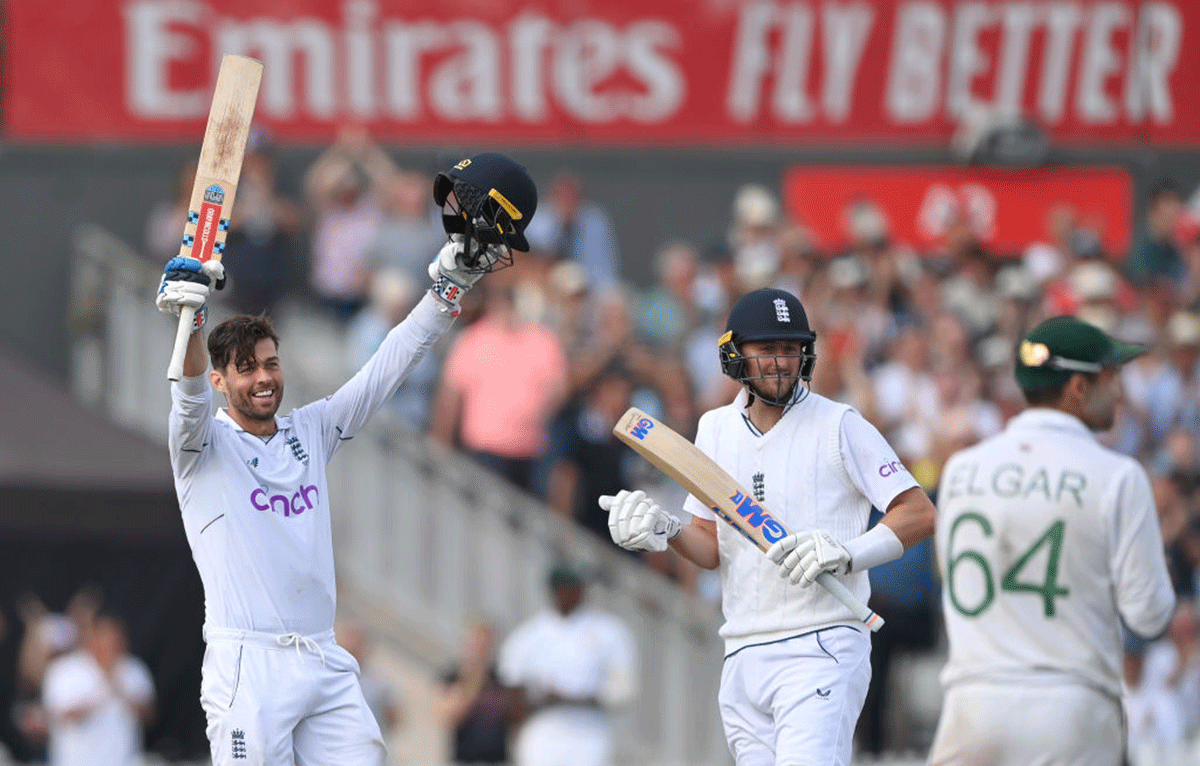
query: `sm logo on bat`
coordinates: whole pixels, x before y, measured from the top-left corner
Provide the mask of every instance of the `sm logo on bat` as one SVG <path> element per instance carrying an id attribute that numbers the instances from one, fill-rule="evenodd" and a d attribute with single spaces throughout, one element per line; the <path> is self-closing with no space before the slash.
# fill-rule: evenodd
<path id="1" fill-rule="evenodd" d="M 648 433 L 648 431 L 654 427 L 654 422 L 647 418 L 642 418 L 630 428 L 630 434 L 640 440 L 644 440 Z"/>
<path id="2" fill-rule="evenodd" d="M 747 523 L 752 527 L 760 530 L 763 536 L 769 543 L 773 543 L 787 536 L 788 532 L 781 523 L 776 520 L 752 497 L 738 491 L 729 498 L 734 505 L 734 511 Z"/>

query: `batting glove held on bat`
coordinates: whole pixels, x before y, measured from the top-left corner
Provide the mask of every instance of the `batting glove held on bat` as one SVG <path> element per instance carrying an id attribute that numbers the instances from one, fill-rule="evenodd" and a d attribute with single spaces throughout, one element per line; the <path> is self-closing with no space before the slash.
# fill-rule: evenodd
<path id="1" fill-rule="evenodd" d="M 215 282 L 218 289 L 223 286 L 225 279 L 223 266 L 220 261 L 211 260 L 202 264 L 198 259 L 186 257 L 177 257 L 170 260 L 166 265 L 161 283 L 156 296 L 156 304 L 160 311 L 168 315 L 177 317 L 185 306 L 196 309 L 197 321 L 192 330 L 202 327 L 207 313 L 204 309 L 210 289 L 210 285 Z"/>
<path id="2" fill-rule="evenodd" d="M 840 576 L 848 573 L 851 559 L 851 553 L 828 532 L 823 530 L 813 530 L 789 535 L 774 543 L 766 552 L 767 558 L 781 566 L 780 577 L 789 579 L 792 584 L 811 585 L 822 572 L 829 572 Z"/>
<path id="3" fill-rule="evenodd" d="M 444 310 L 455 316 L 459 316 L 461 298 L 484 274 L 486 268 L 497 261 L 503 252 L 497 245 L 481 248 L 478 242 L 473 242 L 471 258 L 467 255 L 463 235 L 454 234 L 428 267 L 428 272 L 434 284 L 430 291 L 445 304 Z"/>
<path id="4" fill-rule="evenodd" d="M 682 527 L 681 519 L 664 511 L 641 490 L 635 491 L 622 490 L 615 496 L 601 495 L 598 501 L 601 509 L 609 512 L 609 528 L 613 541 L 619 546 L 628 550 L 663 551 L 668 547 L 668 541 L 678 535 Z"/>

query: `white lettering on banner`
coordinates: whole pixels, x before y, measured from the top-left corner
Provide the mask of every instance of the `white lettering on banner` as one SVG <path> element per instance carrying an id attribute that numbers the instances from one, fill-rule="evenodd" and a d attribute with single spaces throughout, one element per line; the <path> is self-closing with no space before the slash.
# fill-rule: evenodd
<path id="1" fill-rule="evenodd" d="M 596 16 L 557 20 L 530 6 L 501 22 L 464 17 L 407 19 L 385 14 L 396 5 L 373 0 L 341 0 L 336 20 L 305 15 L 232 17 L 202 0 L 124 0 L 125 93 L 131 115 L 148 120 L 195 119 L 206 113 L 209 87 L 177 82 L 171 74 L 230 52 L 255 56 L 266 63 L 259 111 L 265 119 L 331 122 L 345 116 L 368 121 L 542 125 L 560 119 L 594 126 L 623 121 L 659 126 L 678 118 L 696 78 L 696 92 L 711 89 L 711 71 L 684 71 L 681 61 L 698 61 L 699 52 L 683 49 L 690 33 L 685 17 L 631 19 L 620 23 Z M 1182 57 L 1184 15 L 1179 0 L 903 0 L 878 6 L 866 0 L 749 0 L 729 5 L 728 56 L 722 121 L 744 126 L 766 120 L 777 126 L 854 124 L 860 118 L 901 129 L 941 126 L 982 110 L 1009 116 L 1024 112 L 1049 128 L 1171 122 L 1177 114 L 1170 82 Z M 861 69 L 876 25 L 883 28 L 872 54 L 887 70 L 870 73 L 870 92 L 883 85 L 880 104 L 864 104 Z"/>
<path id="2" fill-rule="evenodd" d="M 1125 96 L 1125 106 L 1130 119 L 1139 122 L 1144 118 L 1147 108 L 1157 123 L 1169 123 L 1174 115 L 1168 80 L 1180 53 L 1183 23 L 1177 7 L 1165 2 L 1147 2 L 1140 7 L 1141 14 L 1133 45 L 1134 52 L 1130 59 Z"/>
<path id="3" fill-rule="evenodd" d="M 262 59 L 265 67 L 260 113 L 277 119 L 314 118 L 329 120 L 344 112 L 361 119 L 388 118 L 411 123 L 431 114 L 445 122 L 498 122 L 510 117 L 532 124 L 547 119 L 549 95 L 578 121 L 601 124 L 625 118 L 650 124 L 671 118 L 682 104 L 688 90 L 684 73 L 671 55 L 682 50 L 682 36 L 674 26 L 659 20 L 637 20 L 622 28 L 602 19 L 582 19 L 560 26 L 534 13 L 519 14 L 505 28 L 466 18 L 442 22 L 379 17 L 379 4 L 373 0 L 348 0 L 341 5 L 342 28 L 306 15 L 287 20 L 258 16 L 243 20 L 217 16 L 209 5 L 191 0 L 135 0 L 124 7 L 128 99 L 132 113 L 142 118 L 195 118 L 207 112 L 208 88 L 174 89 L 167 78 L 171 66 L 202 58 L 194 43 L 199 38 L 215 52 L 241 53 Z M 610 82 L 621 74 L 633 84 L 618 86 Z"/>
<path id="4" fill-rule="evenodd" d="M 874 18 L 871 6 L 862 2 L 837 3 L 829 2 L 819 5 L 820 23 L 818 28 L 816 4 L 803 2 L 784 3 L 756 2 L 743 5 L 739 13 L 726 101 L 728 113 L 735 122 L 747 123 L 761 117 L 761 98 L 767 76 L 773 76 L 770 111 L 778 121 L 785 124 L 809 123 L 821 117 L 834 122 L 843 122 L 848 118 L 853 99 L 854 84 Z M 822 55 L 819 105 L 810 87 L 811 73 L 818 41 Z M 773 47 L 772 36 L 777 32 L 778 43 Z"/>
<path id="5" fill-rule="evenodd" d="M 358 118 L 366 120 L 375 116 L 377 101 L 375 63 L 376 59 L 375 38 L 371 31 L 379 7 L 370 0 L 353 0 L 346 4 L 347 29 L 344 36 L 347 61 L 347 98 L 349 110 Z"/>
<path id="6" fill-rule="evenodd" d="M 984 105 L 973 96 L 973 86 L 977 77 L 987 72 L 989 60 L 979 44 L 979 34 L 993 21 L 988 6 L 979 2 L 967 2 L 956 7 L 950 50 L 950 68 L 946 103 L 948 116 L 959 119 L 974 112 Z"/>
<path id="7" fill-rule="evenodd" d="M 196 26 L 202 23 L 206 8 L 199 2 L 132 2 L 123 8 L 124 21 L 128 32 L 125 58 L 127 63 L 126 84 L 131 111 L 146 118 L 165 119 L 195 118 L 206 115 L 211 94 L 204 87 L 188 90 L 172 90 L 168 82 L 168 73 L 171 61 L 187 59 L 195 55 L 192 39 L 171 29 L 176 25 Z"/>
<path id="8" fill-rule="evenodd" d="M 1036 8 L 1031 3 L 1011 3 L 1001 7 L 1000 12 L 1002 20 L 1002 41 L 999 55 L 996 90 L 993 107 L 998 114 L 1005 116 L 1019 115 L 1022 111 L 1022 99 L 1027 75 L 1031 36 L 1038 19 Z"/>
<path id="9" fill-rule="evenodd" d="M 860 1 L 843 5 L 827 4 L 822 7 L 822 41 L 825 54 L 822 102 L 826 117 L 833 122 L 844 122 L 849 115 L 856 76 L 874 19 L 872 7 Z"/>
<path id="10" fill-rule="evenodd" d="M 940 91 L 940 64 L 944 45 L 946 22 L 942 9 L 936 3 L 923 1 L 903 4 L 900 8 L 895 24 L 885 101 L 885 110 L 895 123 L 910 124 L 928 120 L 936 110 Z"/>
<path id="11" fill-rule="evenodd" d="M 1130 21 L 1130 12 L 1123 4 L 1114 2 L 1100 2 L 1091 9 L 1082 55 L 1079 80 L 1076 92 L 1076 108 L 1082 121 L 1095 124 L 1113 122 L 1117 116 L 1117 110 L 1105 91 L 1105 84 L 1108 78 L 1119 69 L 1120 61 L 1117 51 L 1112 48 L 1114 31 L 1127 26 Z"/>

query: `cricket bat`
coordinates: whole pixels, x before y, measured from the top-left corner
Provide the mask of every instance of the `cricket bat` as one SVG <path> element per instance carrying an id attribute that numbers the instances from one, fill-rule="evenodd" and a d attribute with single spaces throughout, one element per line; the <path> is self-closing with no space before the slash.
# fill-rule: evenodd
<path id="1" fill-rule="evenodd" d="M 775 542 L 791 533 L 743 487 L 714 461 L 691 442 L 659 421 L 634 407 L 627 410 L 612 431 L 615 436 L 686 489 L 764 552 Z M 873 632 L 877 632 L 884 624 L 883 618 L 873 611 L 829 572 L 822 572 L 816 580 L 845 606 Z"/>
<path id="2" fill-rule="evenodd" d="M 242 164 L 263 70 L 262 62 L 241 55 L 225 55 L 222 61 L 211 105 L 183 235 L 180 257 L 191 257 L 203 262 L 222 259 Z M 167 378 L 175 382 L 182 376 L 183 364 L 196 310 L 184 307 L 181 312 Z"/>

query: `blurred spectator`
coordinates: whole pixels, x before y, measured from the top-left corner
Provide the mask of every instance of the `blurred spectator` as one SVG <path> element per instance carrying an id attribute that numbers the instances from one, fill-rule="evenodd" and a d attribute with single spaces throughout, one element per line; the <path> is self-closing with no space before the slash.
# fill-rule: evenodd
<path id="1" fill-rule="evenodd" d="M 873 406 L 869 408 L 873 422 L 900 458 L 908 465 L 925 456 L 930 448 L 934 425 L 941 410 L 941 402 L 936 380 L 930 372 L 929 349 L 924 330 L 915 324 L 907 324 L 901 328 L 890 346 L 886 361 L 870 373 L 873 384 Z"/>
<path id="2" fill-rule="evenodd" d="M 439 715 L 452 733 L 452 761 L 456 764 L 505 764 L 509 762 L 509 739 L 523 715 L 524 704 L 519 690 L 501 685 L 497 676 L 495 662 L 495 634 L 492 625 L 477 620 L 467 627 L 462 655 L 459 664 L 445 673 L 438 705 Z"/>
<path id="3" fill-rule="evenodd" d="M 1154 766 L 1165 763 L 1174 763 L 1186 742 L 1194 741 L 1200 730 L 1200 633 L 1197 628 L 1196 606 L 1188 601 L 1180 601 L 1166 635 L 1146 648 L 1140 662 L 1135 684 L 1131 684 L 1126 693 L 1126 705 L 1129 721 L 1129 750 L 1133 766 Z"/>
<path id="4" fill-rule="evenodd" d="M 368 251 L 383 217 L 381 197 L 397 169 L 385 152 L 372 142 L 362 128 L 347 128 L 339 131 L 336 141 L 314 161 L 305 175 L 305 188 L 308 202 L 315 216 L 312 243 L 311 284 L 317 296 L 336 319 L 347 321 L 366 303 L 369 271 Z"/>
<path id="5" fill-rule="evenodd" d="M 1182 260 L 1173 240 L 1177 219 L 1183 212 L 1183 202 L 1181 190 L 1175 182 L 1169 179 L 1161 179 L 1152 186 L 1148 193 L 1144 215 L 1145 232 L 1134 247 L 1125 263 L 1127 275 L 1136 286 L 1143 287 L 1156 283 L 1179 283 L 1184 277 Z"/>
<path id="6" fill-rule="evenodd" d="M 197 159 L 190 159 L 182 164 L 177 170 L 171 192 L 167 197 L 155 203 L 147 217 L 144 236 L 145 255 L 155 263 L 164 263 L 171 258 L 179 255 L 182 247 L 182 236 L 187 217 L 198 164 Z"/>
<path id="7" fill-rule="evenodd" d="M 404 717 L 403 706 L 393 685 L 378 669 L 372 661 L 373 646 L 363 625 L 357 621 L 343 618 L 335 625 L 335 639 L 338 645 L 350 653 L 359 665 L 359 676 L 362 692 L 368 706 L 375 718 L 386 741 L 403 723 Z"/>
<path id="8" fill-rule="evenodd" d="M 100 615 L 95 618 L 85 634 L 83 648 L 54 660 L 48 665 L 43 691 L 43 700 L 49 720 L 49 762 L 51 766 L 134 766 L 139 763 L 142 751 L 142 727 L 152 719 L 154 712 L 154 685 L 148 669 L 142 661 L 129 654 L 124 627 L 115 617 Z"/>
<path id="9" fill-rule="evenodd" d="M 742 186 L 738 189 L 733 200 L 732 221 L 728 236 L 735 271 L 739 283 L 734 295 L 769 285 L 780 268 L 781 254 L 778 237 L 780 229 L 780 204 L 775 194 L 762 185 L 750 183 Z"/>
<path id="10" fill-rule="evenodd" d="M 277 301 L 285 292 L 298 255 L 296 249 L 304 220 L 300 208 L 285 192 L 278 167 L 266 137 L 259 133 L 253 135 L 244 161 L 239 183 L 236 203 L 226 247 L 226 267 L 231 295 L 225 296 L 237 311 L 248 313 L 269 313 Z"/>
<path id="11" fill-rule="evenodd" d="M 389 331 L 402 320 L 423 296 L 423 289 L 418 285 L 428 283 L 428 276 L 424 274 L 418 282 L 406 272 L 391 267 L 372 273 L 368 304 L 351 322 L 347 331 L 347 367 L 352 373 L 358 370 L 377 350 Z M 439 345 L 426 352 L 423 358 L 415 364 L 383 411 L 386 416 L 418 433 L 427 431 L 440 365 Z"/>
<path id="12" fill-rule="evenodd" d="M 553 466 L 550 473 L 547 499 L 552 508 L 590 531 L 607 544 L 612 545 L 607 516 L 596 507 L 596 500 L 601 495 L 613 495 L 631 483 L 627 468 L 630 462 L 629 450 L 612 434 L 612 429 L 630 405 L 634 386 L 624 369 L 614 364 L 601 372 L 582 395 L 568 404 L 559 418 L 560 428 L 556 429 Z"/>
<path id="13" fill-rule="evenodd" d="M 287 291 L 296 265 L 298 241 L 302 219 L 298 207 L 282 193 L 275 163 L 262 132 L 254 132 L 245 155 L 223 261 L 228 279 L 226 289 L 214 296 L 239 313 L 270 314 Z"/>
<path id="14" fill-rule="evenodd" d="M 568 566 L 556 566 L 547 577 L 553 607 L 535 615 L 515 629 L 500 648 L 498 668 L 500 680 L 507 685 L 522 688 L 530 711 L 517 736 L 514 751 L 515 766 L 611 766 L 614 762 L 613 735 L 609 712 L 633 700 L 638 692 L 638 671 L 635 646 L 629 629 L 614 616 L 584 604 L 585 586 L 582 574 Z"/>
<path id="15" fill-rule="evenodd" d="M 656 284 L 649 289 L 641 300 L 638 312 L 638 335 L 656 348 L 677 351 L 690 331 L 700 323 L 701 315 L 695 292 L 699 258 L 693 247 L 685 242 L 674 242 L 661 249 L 655 257 Z"/>
<path id="16" fill-rule="evenodd" d="M 447 239 L 441 220 L 432 204 L 432 180 L 423 174 L 411 171 L 400 171 L 390 175 L 382 196 L 383 216 L 367 249 L 368 267 L 371 271 L 390 269 L 403 271 L 420 284 L 428 278 L 427 268 Z"/>
<path id="17" fill-rule="evenodd" d="M 601 207 L 586 198 L 582 181 L 573 171 L 563 169 L 557 172 L 550 181 L 544 203 L 539 205 L 537 213 L 525 232 L 532 249 L 546 253 L 556 260 L 570 260 L 579 263 L 587 273 L 589 283 L 598 289 L 612 285 L 619 281 L 620 263 L 615 233 L 608 215 Z"/>
<path id="18" fill-rule="evenodd" d="M 534 492 L 537 462 L 545 452 L 550 419 L 565 399 L 568 388 L 567 360 L 555 334 L 544 326 L 526 322 L 516 314 L 513 285 L 499 278 L 484 283 L 484 316 L 461 332 L 446 357 L 441 384 L 437 392 L 430 429 L 433 436 L 448 445 L 460 445 L 482 464 L 527 491 Z"/>

